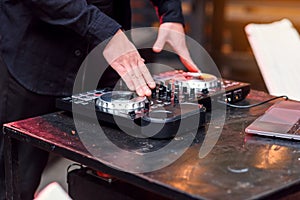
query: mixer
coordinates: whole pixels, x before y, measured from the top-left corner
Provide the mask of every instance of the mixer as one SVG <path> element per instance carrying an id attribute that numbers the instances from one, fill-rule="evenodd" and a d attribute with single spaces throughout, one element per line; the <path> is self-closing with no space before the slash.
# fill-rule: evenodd
<path id="1" fill-rule="evenodd" d="M 211 103 L 214 99 L 225 101 L 229 103 L 234 103 L 242 100 L 246 97 L 250 90 L 250 85 L 247 83 L 219 79 L 215 76 L 210 74 L 186 72 L 178 70 L 161 73 L 153 76 L 157 86 L 153 89 L 150 97 L 143 97 L 137 96 L 133 91 L 118 90 L 116 91 L 109 88 L 93 90 L 63 98 L 57 99 L 56 105 L 60 109 L 72 112 L 76 112 L 86 118 L 92 117 L 91 112 L 95 112 L 97 118 L 100 123 L 104 123 L 119 128 L 127 133 L 132 133 L 139 137 L 148 137 L 162 139 L 171 138 L 183 133 L 194 130 L 206 124 L 206 114 L 211 108 Z"/>

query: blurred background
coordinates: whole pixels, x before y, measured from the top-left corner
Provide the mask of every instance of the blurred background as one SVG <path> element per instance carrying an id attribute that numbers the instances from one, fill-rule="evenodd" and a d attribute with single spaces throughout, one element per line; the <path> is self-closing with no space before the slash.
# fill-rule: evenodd
<path id="1" fill-rule="evenodd" d="M 300 0 L 182 0 L 182 6 L 185 17 L 186 31 L 187 35 L 194 39 L 202 45 L 211 56 L 217 65 L 223 78 L 232 79 L 251 83 L 253 89 L 267 91 L 267 90 L 252 52 L 243 28 L 249 23 L 267 23 L 286 18 L 290 19 L 299 32 L 300 25 Z M 133 11 L 133 27 L 141 27 L 158 26 L 157 17 L 150 2 L 142 0 L 131 0 Z"/>

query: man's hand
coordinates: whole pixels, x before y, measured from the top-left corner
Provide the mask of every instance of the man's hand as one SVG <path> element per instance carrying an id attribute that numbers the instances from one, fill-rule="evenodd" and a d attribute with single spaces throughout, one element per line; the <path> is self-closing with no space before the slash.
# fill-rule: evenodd
<path id="1" fill-rule="evenodd" d="M 135 47 L 128 39 L 124 33 L 120 29 L 113 37 L 109 42 L 105 48 L 103 54 L 105 58 L 114 70 L 118 71 L 117 72 L 125 82 L 129 89 L 133 91 L 135 90 L 139 96 L 150 96 L 152 91 L 148 88 L 155 88 L 155 83 L 145 64 L 144 63 L 144 59 L 142 59 Z"/>
<path id="2" fill-rule="evenodd" d="M 166 43 L 168 43 L 180 57 L 181 62 L 182 62 L 189 71 L 194 72 L 200 72 L 200 71 L 192 59 L 186 45 L 185 36 L 183 25 L 179 23 L 167 22 L 160 25 L 157 39 L 153 47 L 153 51 L 158 53 L 159 51 L 160 53 Z"/>

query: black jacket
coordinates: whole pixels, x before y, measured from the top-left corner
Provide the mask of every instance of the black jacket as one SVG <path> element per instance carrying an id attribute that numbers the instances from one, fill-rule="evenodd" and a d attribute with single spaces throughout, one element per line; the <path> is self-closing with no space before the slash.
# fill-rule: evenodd
<path id="1" fill-rule="evenodd" d="M 28 89 L 39 94 L 52 95 L 70 95 L 76 74 L 83 60 L 89 51 L 102 41 L 114 35 L 119 28 L 130 29 L 131 13 L 129 0 L 20 0 L 0 0 L 0 47 L 1 53 L 10 73 L 21 84 Z M 181 12 L 180 0 L 152 0 L 152 3 L 157 7 L 158 13 L 161 18 L 162 22 L 179 22 L 183 23 L 183 18 Z"/>

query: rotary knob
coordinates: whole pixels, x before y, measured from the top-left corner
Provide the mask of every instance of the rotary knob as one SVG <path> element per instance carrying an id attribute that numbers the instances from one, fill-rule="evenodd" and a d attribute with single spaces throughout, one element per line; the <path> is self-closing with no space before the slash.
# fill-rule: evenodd
<path id="1" fill-rule="evenodd" d="M 159 100 L 163 100 L 165 96 L 165 92 L 166 88 L 165 90 L 166 87 L 165 86 L 161 84 L 159 87 L 159 93 L 158 94 Z"/>
<path id="2" fill-rule="evenodd" d="M 174 103 L 174 104 L 178 104 L 179 102 L 178 94 L 174 94 L 174 101 L 173 99 Z"/>
<path id="3" fill-rule="evenodd" d="M 171 95 L 172 91 L 171 90 L 167 90 L 166 95 L 166 100 L 167 102 L 171 102 Z"/>
<path id="4" fill-rule="evenodd" d="M 151 90 L 151 98 L 155 99 L 157 95 L 156 87 L 152 89 Z"/>
<path id="5" fill-rule="evenodd" d="M 201 90 L 202 94 L 203 94 L 207 95 L 209 92 L 208 88 L 204 88 Z"/>

